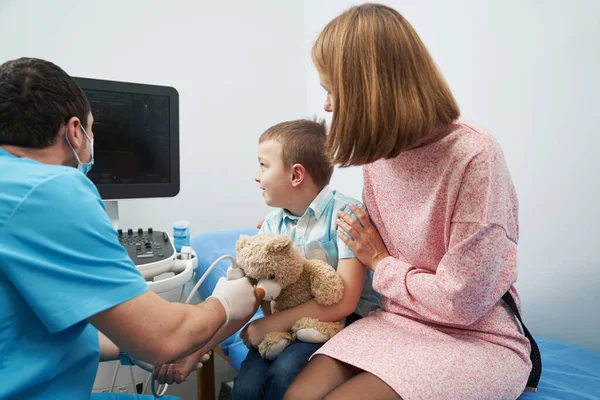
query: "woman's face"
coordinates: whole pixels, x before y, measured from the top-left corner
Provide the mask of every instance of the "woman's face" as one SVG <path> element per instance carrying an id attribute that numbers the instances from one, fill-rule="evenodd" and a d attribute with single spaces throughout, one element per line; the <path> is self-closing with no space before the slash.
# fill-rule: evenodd
<path id="1" fill-rule="evenodd" d="M 330 92 L 330 88 L 328 80 L 319 72 L 320 83 L 324 90 L 327 92 L 324 106 L 324 110 L 327 112 L 333 112 L 333 103 L 332 96 Z"/>

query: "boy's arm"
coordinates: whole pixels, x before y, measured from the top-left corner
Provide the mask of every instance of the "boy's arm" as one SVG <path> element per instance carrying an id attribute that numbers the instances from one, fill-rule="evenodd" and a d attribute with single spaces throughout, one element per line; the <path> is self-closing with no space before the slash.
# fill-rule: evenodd
<path id="1" fill-rule="evenodd" d="M 341 278 L 344 284 L 344 293 L 340 302 L 330 306 L 319 305 L 314 299 L 290 309 L 275 313 L 255 322 L 260 324 L 263 332 L 281 332 L 290 330 L 296 321 L 304 317 L 312 317 L 324 322 L 331 322 L 340 320 L 351 314 L 357 306 L 361 294 L 365 276 L 365 268 L 357 258 L 339 259 L 337 271 Z"/>

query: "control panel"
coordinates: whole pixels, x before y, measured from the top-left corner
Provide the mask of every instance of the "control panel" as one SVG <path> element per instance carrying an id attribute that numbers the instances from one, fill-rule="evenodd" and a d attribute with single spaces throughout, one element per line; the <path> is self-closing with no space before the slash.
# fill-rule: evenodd
<path id="1" fill-rule="evenodd" d="M 193 250 L 181 254 L 177 253 L 170 236 L 165 232 L 157 231 L 152 228 L 146 230 L 140 229 L 117 230 L 120 244 L 127 250 L 129 256 L 133 261 L 137 269 L 145 279 L 150 289 L 156 293 L 163 293 L 183 286 L 193 278 L 193 274 L 198 264 L 198 258 Z"/>
<path id="2" fill-rule="evenodd" d="M 119 242 L 124 246 L 133 262 L 136 266 L 153 263 L 167 259 L 173 259 L 175 254 L 175 250 L 167 233 L 153 230 L 153 227 L 146 230 L 140 228 L 135 231 L 132 228 L 125 231 L 119 228 L 118 232 Z"/>

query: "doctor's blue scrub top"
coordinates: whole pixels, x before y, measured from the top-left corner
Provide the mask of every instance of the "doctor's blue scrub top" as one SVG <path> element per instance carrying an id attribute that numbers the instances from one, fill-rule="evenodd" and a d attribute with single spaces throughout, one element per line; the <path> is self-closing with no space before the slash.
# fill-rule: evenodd
<path id="1" fill-rule="evenodd" d="M 97 190 L 91 181 L 75 168 L 47 165 L 25 158 L 17 158 L 0 147 L 0 399 L 90 399 L 99 360 L 98 332 L 86 319 L 91 316 L 142 294 L 149 288 L 119 242 Z"/>

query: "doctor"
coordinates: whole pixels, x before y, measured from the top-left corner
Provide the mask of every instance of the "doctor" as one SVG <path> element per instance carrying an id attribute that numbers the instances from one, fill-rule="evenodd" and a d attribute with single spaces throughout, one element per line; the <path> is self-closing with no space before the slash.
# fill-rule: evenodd
<path id="1" fill-rule="evenodd" d="M 67 74 L 55 64 L 39 59 L 23 58 L 0 64 L 0 355 L 0 399 L 89 399 L 99 360 L 132 358 L 156 365 L 171 361 L 198 350 L 228 321 L 248 320 L 258 303 L 252 286 L 247 278 L 232 281 L 220 280 L 210 298 L 198 305 L 168 303 L 150 291 L 119 242 L 95 186 L 85 175 L 93 164 L 93 119 L 86 95 Z"/>

